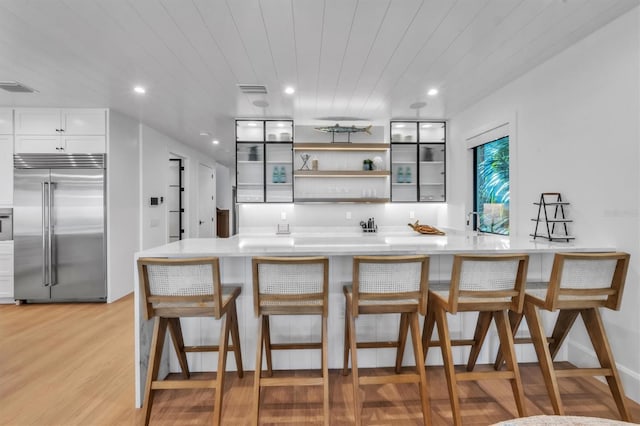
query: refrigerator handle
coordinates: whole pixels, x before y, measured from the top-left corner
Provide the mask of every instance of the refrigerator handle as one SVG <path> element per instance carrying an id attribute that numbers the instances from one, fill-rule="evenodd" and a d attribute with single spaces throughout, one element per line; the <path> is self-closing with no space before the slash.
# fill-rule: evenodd
<path id="1" fill-rule="evenodd" d="M 53 274 L 53 252 L 52 229 L 52 222 L 51 218 L 52 210 L 52 192 L 53 182 L 49 182 L 48 185 L 48 248 L 48 265 L 49 281 L 49 285 L 51 286 L 55 285 L 55 278 Z"/>
<path id="2" fill-rule="evenodd" d="M 49 184 L 46 182 L 41 182 L 42 214 L 42 227 L 41 231 L 42 237 L 42 254 L 43 258 L 42 267 L 42 283 L 45 287 L 50 285 L 47 279 L 47 263 L 48 259 L 47 252 L 48 254 L 47 245 L 47 228 L 46 219 L 48 215 L 46 206 L 48 205 L 46 203 L 45 186 Z"/>

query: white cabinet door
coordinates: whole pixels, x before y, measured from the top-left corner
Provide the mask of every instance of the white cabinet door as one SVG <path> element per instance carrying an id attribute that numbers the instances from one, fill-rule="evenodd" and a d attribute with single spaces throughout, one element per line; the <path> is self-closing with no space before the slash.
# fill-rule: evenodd
<path id="1" fill-rule="evenodd" d="M 0 135 L 13 135 L 13 110 L 10 108 L 0 108 Z"/>
<path id="2" fill-rule="evenodd" d="M 17 135 L 15 138 L 15 153 L 59 153 L 64 152 L 61 144 L 61 140 L 60 136 L 31 136 Z"/>
<path id="3" fill-rule="evenodd" d="M 15 109 L 15 135 L 58 135 L 61 129 L 60 109 L 46 109 L 29 108 L 25 109 Z"/>
<path id="4" fill-rule="evenodd" d="M 11 206 L 13 199 L 13 136 L 7 135 L 0 135 L 0 205 L 4 205 Z"/>
<path id="5" fill-rule="evenodd" d="M 13 244 L 5 242 L 0 244 L 0 298 L 8 298 L 12 299 L 14 294 L 13 287 Z"/>
<path id="6" fill-rule="evenodd" d="M 105 136 L 62 136 L 62 142 L 63 152 L 71 154 L 78 154 L 101 153 L 105 152 Z"/>
<path id="7" fill-rule="evenodd" d="M 61 126 L 64 135 L 106 135 L 106 111 L 103 109 L 64 109 L 61 113 Z"/>

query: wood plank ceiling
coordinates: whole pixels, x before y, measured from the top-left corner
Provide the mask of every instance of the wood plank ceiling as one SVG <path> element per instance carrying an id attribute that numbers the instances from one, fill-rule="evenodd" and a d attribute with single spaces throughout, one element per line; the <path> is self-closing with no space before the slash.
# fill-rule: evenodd
<path id="1" fill-rule="evenodd" d="M 638 5 L 638 0 L 184 0 L 3 0 L 0 4 L 0 80 L 17 80 L 40 91 L 36 94 L 11 94 L 0 90 L 0 105 L 22 106 L 109 107 L 135 117 L 169 135 L 217 158 L 222 164 L 234 164 L 233 117 L 292 117 L 300 123 L 335 123 L 383 123 L 392 118 L 448 118 Z M 237 89 L 237 83 L 265 84 L 267 95 L 244 95 Z M 147 87 L 146 96 L 134 96 L 131 88 L 138 83 Z M 288 96 L 282 92 L 287 85 L 295 87 L 296 93 Z M 439 88 L 438 96 L 427 96 L 428 88 Z M 414 102 L 427 102 L 421 109 L 409 108 Z M 255 101 L 267 101 L 268 107 L 255 106 Z M 213 147 L 211 138 L 220 138 L 221 144 Z M 200 136 L 201 131 L 211 132 L 211 136 Z"/>

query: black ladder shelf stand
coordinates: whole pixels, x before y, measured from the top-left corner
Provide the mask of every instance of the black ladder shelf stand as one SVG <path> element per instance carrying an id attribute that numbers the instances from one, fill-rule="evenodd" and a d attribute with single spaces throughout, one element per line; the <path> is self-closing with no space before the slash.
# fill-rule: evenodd
<path id="1" fill-rule="evenodd" d="M 536 223 L 534 233 L 529 235 L 535 238 L 543 238 L 550 241 L 561 241 L 568 242 L 576 238 L 568 234 L 567 223 L 572 222 L 570 219 L 566 219 L 565 214 L 564 207 L 571 204 L 563 201 L 560 193 L 553 192 L 541 193 L 540 201 L 533 204 L 538 206 L 538 214 L 536 219 L 530 219 Z M 546 236 L 543 229 L 539 232 L 538 230 L 542 221 L 546 228 Z M 547 210 L 547 208 L 553 208 L 553 213 Z M 559 231 L 556 234 L 556 225 Z"/>

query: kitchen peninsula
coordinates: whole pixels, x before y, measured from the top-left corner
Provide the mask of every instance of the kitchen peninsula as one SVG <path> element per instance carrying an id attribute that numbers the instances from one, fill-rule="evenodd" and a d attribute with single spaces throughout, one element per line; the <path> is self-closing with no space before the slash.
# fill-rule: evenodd
<path id="1" fill-rule="evenodd" d="M 493 235 L 480 235 L 448 230 L 445 236 L 421 235 L 404 231 L 367 234 L 336 228 L 330 232 L 281 235 L 263 233 L 239 234 L 227 239 L 188 239 L 171 243 L 137 253 L 136 257 L 188 257 L 219 256 L 223 284 L 237 283 L 244 289 L 238 300 L 239 331 L 244 366 L 253 366 L 258 322 L 253 313 L 251 256 L 301 256 L 324 255 L 330 258 L 329 283 L 329 368 L 340 368 L 342 364 L 344 313 L 342 285 L 351 280 L 353 255 L 367 255 L 427 254 L 431 257 L 429 278 L 431 283 L 450 278 L 453 255 L 457 253 L 529 253 L 528 281 L 534 281 L 548 278 L 555 252 L 578 252 L 615 251 L 614 247 L 595 246 L 578 243 L 560 243 L 533 241 L 526 237 L 509 237 Z M 144 384 L 152 326 L 141 317 L 139 290 L 136 277 L 136 302 L 135 306 L 136 336 L 136 404 L 140 407 L 141 389 Z M 274 335 L 274 341 L 285 342 L 292 336 L 301 339 L 318 340 L 320 333 L 320 319 L 313 317 L 301 316 L 296 322 L 285 322 L 272 329 L 289 331 L 279 335 Z M 202 344 L 217 342 L 218 327 L 210 319 L 194 318 L 181 320 L 186 342 L 197 341 Z M 320 355 L 318 351 L 303 350 L 274 357 L 274 369 L 307 369 L 318 364 Z M 399 317 L 392 322 L 372 317 L 359 319 L 358 325 L 363 334 L 379 340 L 396 338 Z M 378 349 L 364 352 L 358 357 L 361 367 L 392 365 L 396 356 L 393 350 Z M 475 315 L 459 314 L 450 323 L 453 334 L 470 335 L 475 327 Z M 217 354 L 198 354 L 188 354 L 191 370 L 206 371 L 215 366 Z M 167 351 L 172 359 L 165 355 L 162 371 L 179 371 L 177 360 L 171 351 Z M 534 361 L 536 355 L 528 348 L 518 348 L 519 361 Z M 430 351 L 427 363 L 441 364 L 439 351 Z M 408 349 L 404 359 L 406 365 L 411 365 L 413 354 Z M 480 360 L 487 362 L 494 355 L 483 351 Z M 462 360 L 461 347 L 454 353 L 456 363 Z M 230 370 L 235 369 L 234 357 L 229 357 L 227 365 Z M 288 321 L 273 317 L 272 321 Z M 552 318 L 544 317 L 545 324 Z M 490 335 L 487 339 L 498 339 Z"/>

